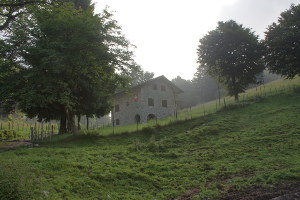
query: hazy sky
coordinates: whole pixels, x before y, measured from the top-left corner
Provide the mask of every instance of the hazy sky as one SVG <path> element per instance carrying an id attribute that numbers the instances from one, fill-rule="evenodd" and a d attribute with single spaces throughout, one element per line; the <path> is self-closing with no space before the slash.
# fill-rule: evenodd
<path id="1" fill-rule="evenodd" d="M 138 47 L 135 50 L 135 59 L 137 63 L 141 65 L 143 69 L 155 73 L 155 76 L 165 75 L 167 78 L 172 79 L 179 75 L 183 78 L 188 79 L 192 79 L 197 67 L 197 55 L 196 53 L 199 40 L 211 30 L 215 29 L 218 21 L 224 21 L 232 19 L 255 31 L 263 39 L 266 27 L 277 20 L 281 12 L 289 8 L 292 3 L 299 4 L 300 0 L 150 0 L 93 0 L 96 4 L 96 12 L 100 12 L 105 6 L 109 6 L 109 11 L 115 11 L 114 17 L 122 27 L 123 33 L 132 43 Z"/>

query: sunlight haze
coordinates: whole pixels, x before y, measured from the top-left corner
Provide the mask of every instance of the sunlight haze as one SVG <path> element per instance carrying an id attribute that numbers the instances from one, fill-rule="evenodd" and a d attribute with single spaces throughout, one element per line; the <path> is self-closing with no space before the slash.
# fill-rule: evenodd
<path id="1" fill-rule="evenodd" d="M 135 60 L 145 70 L 155 73 L 155 76 L 165 75 L 169 80 L 179 76 L 185 79 L 192 79 L 197 67 L 197 55 L 196 53 L 199 40 L 211 30 L 215 29 L 218 21 L 224 21 L 232 19 L 248 28 L 252 28 L 261 38 L 265 37 L 263 33 L 270 23 L 276 22 L 281 12 L 289 8 L 291 3 L 298 4 L 300 0 L 200 0 L 189 0 L 185 1 L 181 0 L 154 0 L 150 1 L 130 0 L 93 0 L 96 4 L 96 12 L 101 12 L 107 5 L 110 11 L 114 11 L 114 17 L 122 27 L 123 33 L 137 48 L 135 50 Z"/>

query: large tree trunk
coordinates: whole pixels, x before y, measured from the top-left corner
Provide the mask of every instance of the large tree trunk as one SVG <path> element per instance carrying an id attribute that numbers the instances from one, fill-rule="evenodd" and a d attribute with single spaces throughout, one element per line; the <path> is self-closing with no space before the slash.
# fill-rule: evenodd
<path id="1" fill-rule="evenodd" d="M 234 76 L 232 78 L 232 86 L 235 99 L 235 101 L 238 101 L 239 99 L 238 91 L 236 83 L 236 80 Z"/>
<path id="2" fill-rule="evenodd" d="M 60 123 L 60 127 L 59 134 L 63 134 L 67 133 L 67 120 L 65 115 L 63 115 L 62 117 L 61 115 Z"/>
<path id="3" fill-rule="evenodd" d="M 81 121 L 81 115 L 77 115 L 77 126 L 78 130 L 81 130 L 80 119 Z"/>
<path id="4" fill-rule="evenodd" d="M 218 91 L 218 95 L 219 105 L 221 105 L 221 96 L 219 83 L 218 81 L 218 88 L 217 86 Z"/>
<path id="5" fill-rule="evenodd" d="M 235 93 L 235 101 L 238 101 L 239 100 L 239 96 L 238 93 Z"/>
<path id="6" fill-rule="evenodd" d="M 89 117 L 86 117 L 86 127 L 88 131 L 89 129 Z"/>
<path id="7" fill-rule="evenodd" d="M 75 121 L 75 113 L 71 111 L 70 111 L 68 112 L 67 113 L 67 117 L 68 121 L 67 122 L 68 132 L 75 134 L 78 132 Z"/>

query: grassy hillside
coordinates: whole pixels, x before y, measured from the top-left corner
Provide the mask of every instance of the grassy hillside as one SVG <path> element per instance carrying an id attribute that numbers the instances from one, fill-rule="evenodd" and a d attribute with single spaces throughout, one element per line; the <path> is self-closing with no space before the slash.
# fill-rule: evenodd
<path id="1" fill-rule="evenodd" d="M 179 110 L 177 118 L 175 116 L 171 116 L 163 119 L 142 124 L 136 125 L 136 124 L 124 126 L 111 127 L 111 126 L 102 127 L 97 129 L 86 131 L 82 131 L 85 133 L 97 135 L 107 135 L 118 134 L 126 132 L 135 132 L 144 128 L 152 128 L 158 126 L 163 126 L 174 123 L 176 121 L 184 121 L 188 119 L 198 118 L 199 117 L 214 113 L 221 110 L 226 106 L 228 106 L 236 104 L 233 97 L 222 97 L 222 99 L 218 100 L 211 101 L 188 109 Z M 261 85 L 255 88 L 250 89 L 245 92 L 239 95 L 240 100 L 239 104 L 247 104 L 255 99 L 255 98 L 260 97 L 264 98 L 278 94 L 288 92 L 292 90 L 297 87 L 300 87 L 300 77 L 290 80 L 280 79 L 269 83 L 265 85 Z"/>
<path id="2" fill-rule="evenodd" d="M 266 199 L 280 195 L 286 191 L 300 190 L 300 89 L 290 85 L 289 90 L 279 88 L 274 92 L 252 101 L 248 92 L 247 101 L 215 113 L 191 119 L 187 117 L 164 127 L 153 128 L 149 127 L 137 133 L 126 133 L 117 135 L 101 136 L 82 135 L 75 137 L 69 135 L 59 136 L 55 141 L 42 143 L 38 148 L 21 148 L 14 150 L 0 152 L 0 199 L 53 199 L 150 199 L 235 199 L 242 198 Z"/>

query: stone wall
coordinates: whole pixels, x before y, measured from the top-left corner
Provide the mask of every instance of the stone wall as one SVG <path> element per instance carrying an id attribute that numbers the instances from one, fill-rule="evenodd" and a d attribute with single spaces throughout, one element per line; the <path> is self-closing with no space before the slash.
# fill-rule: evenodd
<path id="1" fill-rule="evenodd" d="M 147 118 L 149 114 L 154 114 L 158 119 L 174 114 L 176 107 L 175 108 L 175 103 L 174 94 L 172 88 L 167 85 L 164 81 L 158 80 L 154 83 L 150 84 L 144 86 L 141 91 L 141 100 L 140 102 L 142 106 L 141 107 L 141 116 L 142 122 L 147 122 Z M 154 100 L 154 106 L 149 106 L 148 103 L 148 98 L 153 98 Z M 167 107 L 163 107 L 162 104 L 162 100 L 167 100 Z M 157 84 L 157 88 L 155 91 L 153 88 L 153 84 Z M 165 91 L 161 91 L 161 86 L 165 86 Z"/>
<path id="2" fill-rule="evenodd" d="M 112 119 L 113 119 L 116 125 L 121 125 L 136 124 L 136 115 L 139 115 L 140 119 L 140 123 L 147 122 L 149 114 L 155 115 L 155 117 L 159 119 L 174 114 L 176 110 L 176 101 L 177 95 L 173 92 L 173 88 L 172 88 L 162 80 L 156 80 L 156 81 L 142 86 L 134 89 L 129 93 L 124 93 L 116 95 L 114 102 L 114 106 L 118 105 L 119 111 L 116 112 L 114 107 L 113 114 Z M 154 106 L 148 106 L 148 98 L 153 98 L 154 102 Z M 163 99 L 167 101 L 167 107 L 163 107 L 162 103 Z M 162 91 L 162 86 L 165 87 L 165 91 Z M 153 85 L 156 85 L 156 89 L 154 89 Z M 120 124 L 116 124 L 117 119 Z"/>

